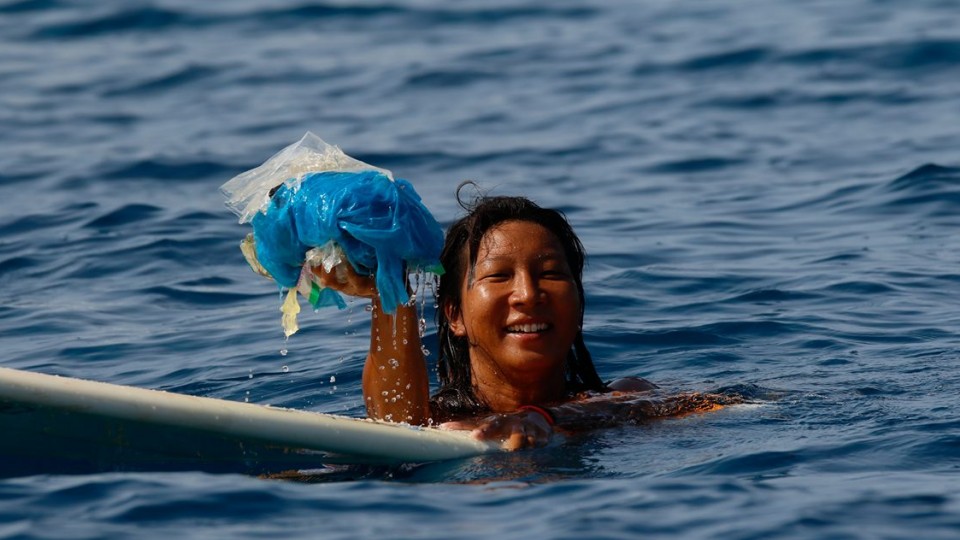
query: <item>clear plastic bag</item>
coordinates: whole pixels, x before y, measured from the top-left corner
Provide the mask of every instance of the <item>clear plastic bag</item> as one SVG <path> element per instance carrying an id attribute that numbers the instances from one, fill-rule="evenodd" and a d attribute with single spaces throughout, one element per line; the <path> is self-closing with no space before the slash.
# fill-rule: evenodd
<path id="1" fill-rule="evenodd" d="M 285 148 L 271 157 L 261 165 L 239 175 L 222 185 L 220 189 L 227 199 L 226 205 L 240 217 L 240 223 L 249 222 L 256 213 L 263 210 L 270 200 L 270 191 L 283 183 L 294 188 L 307 173 L 329 171 L 349 172 L 354 171 L 379 171 L 392 180 L 392 174 L 389 170 L 378 168 L 355 159 L 347 155 L 338 147 L 327 143 L 311 132 L 307 132 L 299 141 Z"/>

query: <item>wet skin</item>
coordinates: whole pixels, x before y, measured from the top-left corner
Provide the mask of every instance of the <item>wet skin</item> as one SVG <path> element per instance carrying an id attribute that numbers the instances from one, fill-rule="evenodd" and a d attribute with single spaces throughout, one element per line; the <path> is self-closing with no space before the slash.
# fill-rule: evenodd
<path id="1" fill-rule="evenodd" d="M 448 309 L 451 328 L 455 335 L 468 338 L 472 378 L 478 393 L 495 412 L 514 411 L 520 405 L 559 401 L 565 397 L 564 362 L 580 327 L 580 301 L 575 281 L 560 243 L 554 234 L 539 224 L 523 221 L 506 221 L 490 229 L 482 239 L 475 264 L 463 281 L 460 309 Z"/>

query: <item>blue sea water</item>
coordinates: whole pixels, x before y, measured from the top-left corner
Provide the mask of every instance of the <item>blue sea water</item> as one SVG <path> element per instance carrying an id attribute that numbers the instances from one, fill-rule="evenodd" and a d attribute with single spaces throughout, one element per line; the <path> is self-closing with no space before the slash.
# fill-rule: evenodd
<path id="1" fill-rule="evenodd" d="M 236 246 L 247 230 L 225 208 L 217 187 L 311 130 L 355 156 L 411 180 L 442 224 L 459 216 L 453 188 L 467 178 L 498 194 L 523 194 L 566 212 L 591 254 L 587 272 L 587 341 L 605 378 L 637 374 L 678 390 L 738 387 L 756 399 L 750 406 L 580 435 L 546 449 L 394 469 L 355 470 L 305 483 L 189 471 L 14 475 L 0 480 L 0 537 L 5 538 L 530 538 L 956 538 L 960 530 L 960 241 L 960 2 L 953 0 L 875 0 L 771 2 L 465 0 L 460 2 L 279 0 L 262 2 L 0 0 L 0 365 L 165 390 L 360 416 L 359 381 L 369 318 L 362 305 L 301 315 L 302 332 L 283 342 L 277 288 L 248 270 Z"/>

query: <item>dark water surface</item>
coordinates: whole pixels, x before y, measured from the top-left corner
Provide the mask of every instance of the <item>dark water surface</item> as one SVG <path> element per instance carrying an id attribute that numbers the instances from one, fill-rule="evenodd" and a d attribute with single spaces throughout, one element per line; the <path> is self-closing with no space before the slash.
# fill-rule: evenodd
<path id="1" fill-rule="evenodd" d="M 452 191 L 462 179 L 474 179 L 497 194 L 525 194 L 567 213 L 589 250 L 587 339 L 603 376 L 642 375 L 671 388 L 700 389 L 735 386 L 758 398 L 755 405 L 576 437 L 549 449 L 391 470 L 347 471 L 304 484 L 193 472 L 17 476 L 0 480 L 0 538 L 210 537 L 233 538 L 956 538 L 960 529 L 960 241 L 960 1 L 878 0 L 725 3 L 681 1 L 252 2 L 0 0 L 0 323 L 3 366 L 210 396 L 360 416 L 359 381 L 368 317 L 361 304 L 301 316 L 302 332 L 283 343 L 277 289 L 248 270 L 236 246 L 246 231 L 224 207 L 217 186 L 312 130 L 353 155 L 410 179 L 444 225 L 459 215 Z"/>

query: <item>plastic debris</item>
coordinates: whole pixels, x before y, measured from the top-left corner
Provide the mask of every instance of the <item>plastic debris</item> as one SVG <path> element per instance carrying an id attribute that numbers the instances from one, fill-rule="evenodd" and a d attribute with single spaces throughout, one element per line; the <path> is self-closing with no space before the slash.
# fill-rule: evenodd
<path id="1" fill-rule="evenodd" d="M 400 305 L 408 301 L 407 276 L 409 272 L 424 271 L 442 275 L 439 256 L 443 243 L 443 232 L 410 183 L 404 179 L 394 178 L 390 171 L 372 166 L 350 157 L 308 132 L 299 142 L 279 152 L 262 165 L 235 177 L 220 188 L 228 198 L 227 206 L 240 216 L 240 223 L 250 222 L 254 230 L 241 244 L 241 250 L 251 267 L 258 273 L 273 278 L 279 286 L 290 290 L 283 307 L 283 325 L 286 336 L 296 332 L 297 290 L 316 308 L 329 305 L 346 306 L 340 295 L 322 284 L 311 268 L 323 267 L 326 272 L 342 273 L 348 263 L 358 275 L 373 275 L 385 312 L 392 313 Z"/>
<path id="2" fill-rule="evenodd" d="M 392 173 L 388 170 L 372 166 L 348 156 L 338 147 L 330 145 L 311 132 L 307 132 L 299 141 L 281 150 L 259 166 L 235 177 L 221 186 L 220 190 L 228 198 L 226 205 L 240 217 L 240 223 L 249 222 L 257 212 L 263 211 L 270 199 L 270 191 L 279 185 L 284 183 L 292 187 L 299 183 L 305 174 L 313 172 L 332 171 L 348 172 L 355 171 L 379 171 L 389 178 L 393 178 Z"/>
<path id="3" fill-rule="evenodd" d="M 297 321 L 297 316 L 300 311 L 299 304 L 297 298 L 297 289 L 293 288 L 288 291 L 286 298 L 281 307 L 282 317 L 282 325 L 284 332 L 286 338 L 297 332 L 299 328 Z"/>

